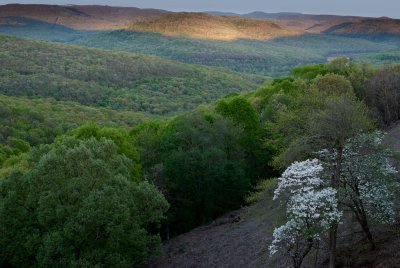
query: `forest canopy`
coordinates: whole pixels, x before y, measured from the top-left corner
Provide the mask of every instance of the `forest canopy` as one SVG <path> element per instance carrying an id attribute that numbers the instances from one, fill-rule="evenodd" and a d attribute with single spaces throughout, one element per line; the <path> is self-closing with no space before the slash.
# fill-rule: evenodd
<path id="1" fill-rule="evenodd" d="M 251 191 L 267 180 L 272 182 L 283 172 L 278 189 L 283 189 L 285 180 L 290 180 L 291 170 L 300 171 L 302 166 L 312 167 L 316 170 L 310 194 L 301 197 L 310 201 L 308 205 L 322 210 L 331 209 L 334 213 L 313 219 L 314 234 L 322 237 L 336 225 L 341 217 L 340 204 L 348 199 L 335 200 L 337 193 L 345 190 L 344 183 L 352 183 L 349 170 L 336 170 L 339 162 L 349 168 L 357 162 L 371 172 L 371 159 L 381 159 L 380 164 L 384 171 L 391 154 L 382 149 L 376 130 L 398 120 L 399 111 L 395 101 L 398 96 L 397 66 L 380 68 L 372 65 L 354 63 L 343 57 L 331 63 L 294 68 L 288 77 L 274 79 L 252 92 L 230 94 L 212 103 L 173 117 L 157 117 L 135 112 L 89 107 L 74 103 L 40 98 L 35 100 L 18 97 L 0 96 L 2 120 L 0 131 L 0 231 L 5 234 L 0 239 L 0 266 L 52 266 L 60 264 L 74 267 L 117 264 L 122 267 L 140 266 L 159 254 L 161 241 L 211 222 L 220 216 L 243 206 Z M 292 232 L 296 226 L 303 226 L 309 219 L 299 216 L 295 222 L 289 221 L 273 235 L 277 239 L 271 247 L 275 253 L 289 245 L 278 234 L 286 234 L 290 241 L 294 237 L 309 247 L 304 256 L 315 247 L 315 243 L 301 233 Z M 367 236 L 377 209 L 364 200 L 365 195 L 357 195 L 356 202 L 372 207 L 369 213 L 357 214 Z M 287 217 L 297 217 L 296 196 L 288 196 Z M 381 178 L 392 179 L 390 173 L 376 173 L 374 183 L 385 186 L 380 193 L 392 188 L 391 184 L 383 184 Z M 66 52 L 81 53 L 78 48 L 66 47 Z M 373 180 L 358 170 L 353 171 L 361 173 L 357 178 Z M 360 145 L 364 142 L 370 144 L 367 151 Z M 346 191 L 345 198 L 350 198 L 354 193 Z M 369 189 L 365 188 L 365 194 L 374 195 Z M 387 205 L 393 201 L 387 197 Z"/>

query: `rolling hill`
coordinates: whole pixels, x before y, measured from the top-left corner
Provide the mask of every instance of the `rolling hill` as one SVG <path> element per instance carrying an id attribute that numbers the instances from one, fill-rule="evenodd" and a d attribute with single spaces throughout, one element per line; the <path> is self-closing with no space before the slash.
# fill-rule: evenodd
<path id="1" fill-rule="evenodd" d="M 275 39 L 267 41 L 249 40 L 222 41 L 214 40 L 195 39 L 180 37 L 165 36 L 157 33 L 139 32 L 121 30 L 117 31 L 78 31 L 61 26 L 54 27 L 46 23 L 30 20 L 26 26 L 0 26 L 0 33 L 26 38 L 65 43 L 110 50 L 153 55 L 189 64 L 198 64 L 229 69 L 233 71 L 274 77 L 287 75 L 291 68 L 301 65 L 326 62 L 328 57 L 339 55 L 346 55 L 352 58 L 356 55 L 366 55 L 388 51 L 395 50 L 399 47 L 399 39 L 392 42 L 365 39 L 351 36 L 345 36 L 321 34 L 309 34 Z M 20 19 L 27 23 L 27 19 Z"/>
<path id="2" fill-rule="evenodd" d="M 200 39 L 219 40 L 230 41 L 240 39 L 267 40 L 279 37 L 291 36 L 301 34 L 301 31 L 290 30 L 269 21 L 264 21 L 249 19 L 238 17 L 218 16 L 214 16 L 203 13 L 188 13 L 173 13 L 165 14 L 155 19 L 139 22 L 132 23 L 128 29 L 130 30 L 144 32 L 154 32 L 169 36 L 179 36 Z"/>
<path id="3" fill-rule="evenodd" d="M 218 68 L 213 68 L 184 64 L 151 56 L 140 55 L 123 52 L 112 52 L 96 49 L 19 39 L 8 37 L 0 37 L 0 93 L 11 96 L 24 96 L 34 98 L 45 98 L 50 97 L 62 101 L 74 101 L 85 105 L 107 107 L 119 110 L 126 110 L 158 114 L 175 114 L 179 112 L 190 110 L 201 104 L 212 102 L 225 95 L 233 92 L 248 91 L 256 88 L 265 81 L 265 77 L 237 73 Z"/>
<path id="4" fill-rule="evenodd" d="M 126 51 L 154 55 L 186 63 L 221 67 L 240 72 L 277 77 L 287 75 L 293 67 L 306 64 L 325 63 L 329 57 L 334 56 L 346 55 L 350 57 L 356 55 L 382 52 L 397 49 L 399 41 L 387 43 L 376 40 L 369 40 L 347 36 L 312 34 L 274 39 L 269 41 L 247 40 L 225 41 L 207 40 L 165 36 L 153 33 L 122 31 L 113 31 L 90 34 L 74 39 L 71 43 L 92 47 L 112 49 L 118 51 Z"/>
<path id="5" fill-rule="evenodd" d="M 400 20 L 392 19 L 384 17 L 383 18 L 367 19 L 355 22 L 349 22 L 340 24 L 330 28 L 323 32 L 329 34 L 347 35 L 364 36 L 374 36 L 395 35 L 400 36 Z"/>
<path id="6" fill-rule="evenodd" d="M 228 13 L 220 12 L 207 12 L 211 14 L 223 16 L 238 16 L 246 18 L 256 19 L 261 20 L 269 20 L 277 24 L 289 29 L 299 31 L 303 31 L 309 33 L 320 33 L 334 26 L 344 23 L 361 21 L 363 17 L 349 16 L 325 15 L 317 15 L 297 13 L 286 12 L 276 13 L 267 13 L 259 11 L 243 14 Z"/>
<path id="7" fill-rule="evenodd" d="M 285 12 L 279 13 L 268 13 L 257 11 L 249 13 L 243 14 L 216 12 L 207 12 L 212 15 L 221 16 L 240 17 L 261 20 L 266 20 L 271 21 L 287 29 L 298 31 L 303 31 L 306 33 L 339 34 L 344 35 L 362 35 L 366 36 L 371 35 L 398 35 L 400 32 L 400 20 L 385 17 L 379 18 L 373 18 L 354 16 L 322 15 L 317 15 Z"/>
<path id="8" fill-rule="evenodd" d="M 155 10 L 144 10 L 132 8 L 116 8 L 104 6 L 53 6 L 19 5 L 20 11 L 12 13 L 6 9 L 16 5 L 0 6 L 0 33 L 27 38 L 81 45 L 83 46 L 156 56 L 184 63 L 221 67 L 237 72 L 277 77 L 286 75 L 294 67 L 306 64 L 323 63 L 333 57 L 344 55 L 359 61 L 374 56 L 374 63 L 391 63 L 397 61 L 400 44 L 400 38 L 397 34 L 390 37 L 374 34 L 365 35 L 353 34 L 364 24 L 376 28 L 370 20 L 359 17 L 323 15 L 311 15 L 296 13 L 272 13 L 256 12 L 240 15 L 232 13 L 210 12 L 216 16 L 199 13 L 177 13 Z M 47 14 L 51 8 L 59 11 L 53 14 L 70 14 L 71 19 L 77 17 L 78 29 L 60 24 L 69 20 L 63 19 L 56 24 L 44 21 L 40 12 L 32 12 L 38 14 L 35 19 L 25 17 L 32 13 L 31 8 L 47 9 Z M 122 21 L 118 30 L 112 27 L 108 30 L 94 30 L 96 23 L 100 24 L 109 20 L 117 24 Z M 397 25 L 395 20 L 387 19 L 386 25 Z M 96 18 L 91 24 L 86 20 Z M 89 15 L 77 16 L 76 12 Z M 128 17 L 132 20 L 125 24 Z M 353 32 L 345 35 L 344 32 Z M 81 30 L 85 28 L 93 30 Z"/>
<path id="9" fill-rule="evenodd" d="M 370 34 L 383 33 L 398 34 L 398 21 L 388 18 L 369 18 L 353 16 L 317 15 L 284 12 L 280 13 L 268 13 L 257 11 L 245 14 L 218 12 L 197 13 L 187 12 L 172 12 L 154 9 L 141 9 L 133 7 L 117 7 L 94 5 L 64 5 L 12 4 L 6 5 L 0 5 L 0 25 L 22 26 L 26 24 L 17 19 L 23 18 L 35 20 L 53 25 L 63 26 L 77 30 L 121 30 L 121 29 L 150 32 L 156 32 L 171 36 L 182 36 L 194 38 L 222 40 L 248 39 L 265 40 L 279 37 L 290 36 L 303 33 Z"/>
<path id="10" fill-rule="evenodd" d="M 8 21 L 14 23 L 12 18 L 25 18 L 32 19 L 56 25 L 61 25 L 75 29 L 86 30 L 100 30 L 123 29 L 130 23 L 134 21 L 140 21 L 155 18 L 166 12 L 161 10 L 132 8 L 130 7 L 112 7 L 108 6 L 82 5 L 70 5 L 66 6 L 52 5 L 33 5 L 9 4 L 0 6 L 0 23 L 4 23 Z"/>

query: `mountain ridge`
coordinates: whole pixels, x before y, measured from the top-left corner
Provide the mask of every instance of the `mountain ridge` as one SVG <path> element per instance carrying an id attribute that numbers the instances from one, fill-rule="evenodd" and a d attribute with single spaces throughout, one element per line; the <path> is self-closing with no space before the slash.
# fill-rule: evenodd
<path id="1" fill-rule="evenodd" d="M 339 24 L 328 29 L 323 32 L 329 34 L 348 35 L 362 35 L 366 36 L 383 35 L 400 35 L 400 19 L 393 19 L 385 17 L 380 18 L 371 18 L 356 22 L 350 22 Z"/>
<path id="2" fill-rule="evenodd" d="M 11 17 L 20 17 L 38 20 L 44 22 L 51 23 L 81 30 L 114 30 L 127 28 L 125 26 L 133 21 L 139 21 L 154 18 L 168 11 L 153 9 L 141 9 L 133 7 L 117 7 L 94 5 L 51 5 L 31 4 L 27 5 L 21 4 L 9 4 L 0 6 L 0 18 Z"/>
<path id="3" fill-rule="evenodd" d="M 130 30 L 144 32 L 154 32 L 169 36 L 180 36 L 198 39 L 206 39 L 228 41 L 241 39 L 268 40 L 279 37 L 283 37 L 297 35 L 303 33 L 300 31 L 296 31 L 289 29 L 270 21 L 264 21 L 239 17 L 215 16 L 204 13 L 181 12 L 179 13 L 168 13 L 152 20 L 132 23 L 128 28 Z"/>

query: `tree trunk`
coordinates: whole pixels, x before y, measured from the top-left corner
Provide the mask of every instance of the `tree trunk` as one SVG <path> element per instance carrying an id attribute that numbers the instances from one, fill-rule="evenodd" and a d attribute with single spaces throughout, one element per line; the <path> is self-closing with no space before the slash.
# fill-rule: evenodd
<path id="1" fill-rule="evenodd" d="M 336 250 L 337 234 L 337 230 L 338 226 L 336 223 L 332 226 L 331 227 L 329 233 L 329 241 L 330 239 L 329 246 L 329 268 L 335 268 L 336 264 Z"/>
<path id="2" fill-rule="evenodd" d="M 370 243 L 371 249 L 375 249 L 375 245 L 373 237 L 369 227 L 367 214 L 364 208 L 363 201 L 361 200 L 361 196 L 358 188 L 356 185 L 355 191 L 359 198 L 357 203 L 357 199 L 353 200 L 354 206 L 353 210 L 355 214 L 356 218 L 363 230 L 369 243 Z"/>
<path id="3" fill-rule="evenodd" d="M 367 221 L 365 218 L 362 222 L 360 222 L 362 228 L 370 244 L 372 250 L 375 249 L 376 246 L 371 232 Z"/>
<path id="4" fill-rule="evenodd" d="M 336 253 L 337 235 L 338 223 L 334 223 L 331 227 L 329 233 L 329 268 L 335 268 L 336 264 Z M 338 146 L 334 169 L 331 181 L 331 187 L 337 190 L 339 187 L 339 183 L 341 174 L 342 164 L 343 150 L 342 146 Z"/>

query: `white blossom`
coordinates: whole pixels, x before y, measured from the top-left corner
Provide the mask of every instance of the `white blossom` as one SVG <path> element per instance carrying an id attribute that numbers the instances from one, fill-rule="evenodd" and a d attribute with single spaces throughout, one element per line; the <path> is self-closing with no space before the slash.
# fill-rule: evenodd
<path id="1" fill-rule="evenodd" d="M 279 183 L 277 188 L 274 193 L 274 200 L 276 199 L 283 193 L 289 192 L 293 194 L 300 192 L 305 192 L 313 189 L 322 185 L 322 181 L 319 176 L 323 169 L 322 164 L 316 159 L 311 160 L 307 160 L 302 162 L 295 162 L 288 167 L 282 175 L 282 177 L 278 179 Z"/>
<path id="2" fill-rule="evenodd" d="M 369 134 L 361 134 L 353 138 L 348 140 L 343 149 L 342 170 L 340 180 L 339 194 L 341 202 L 351 208 L 356 206 L 363 206 L 365 213 L 363 216 L 372 221 L 383 223 L 394 223 L 394 206 L 392 189 L 396 184 L 393 179 L 393 175 L 398 171 L 390 164 L 391 152 L 382 147 L 383 133 L 378 131 Z M 326 151 L 320 155 L 324 158 L 327 168 L 331 168 L 331 163 L 330 159 L 336 155 L 336 152 L 328 153 Z"/>
<path id="3" fill-rule="evenodd" d="M 278 187 L 275 191 L 275 199 L 285 193 L 290 195 L 287 204 L 287 215 L 290 220 L 280 227 L 275 229 L 273 233 L 274 240 L 270 246 L 270 255 L 273 255 L 283 248 L 292 257 L 298 258 L 308 253 L 316 241 L 320 239 L 320 235 L 327 230 L 335 222 L 339 222 L 342 213 L 338 209 L 338 203 L 336 197 L 336 190 L 330 187 L 324 188 L 323 181 L 321 177 L 323 166 L 317 159 L 294 163 L 286 169 L 279 181 Z"/>

